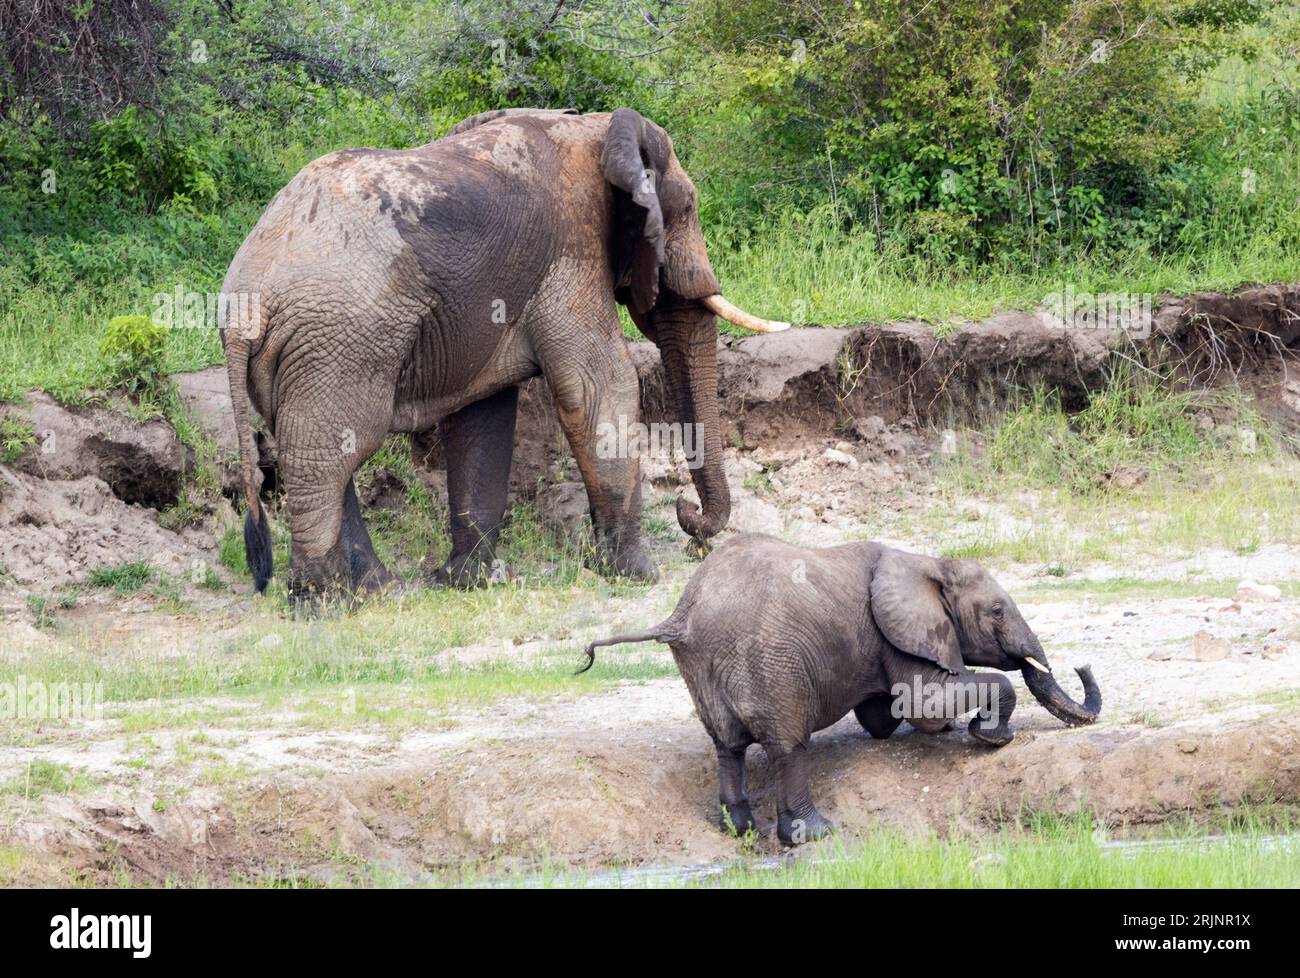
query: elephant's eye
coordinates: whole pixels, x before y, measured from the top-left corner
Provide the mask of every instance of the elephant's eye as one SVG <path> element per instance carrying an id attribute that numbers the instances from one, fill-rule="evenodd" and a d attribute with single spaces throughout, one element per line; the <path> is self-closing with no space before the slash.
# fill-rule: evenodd
<path id="1" fill-rule="evenodd" d="M 1000 604 L 996 604 L 991 608 L 991 612 L 994 618 L 1000 620 L 1003 618 L 1004 610 L 1003 606 Z"/>

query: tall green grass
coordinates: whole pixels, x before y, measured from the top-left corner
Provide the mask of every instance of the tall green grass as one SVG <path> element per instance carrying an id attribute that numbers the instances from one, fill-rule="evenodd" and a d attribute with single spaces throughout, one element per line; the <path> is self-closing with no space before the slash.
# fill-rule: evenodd
<path id="1" fill-rule="evenodd" d="M 1211 841 L 1189 834 L 1156 844 L 1111 847 L 1100 844 L 1089 818 L 1059 821 L 1029 833 L 1006 833 L 984 840 L 961 837 L 916 837 L 890 831 L 875 832 L 862 841 L 836 840 L 775 869 L 740 866 L 700 885 L 724 888 L 1190 888 L 1300 887 L 1300 836 L 1277 832 L 1260 823 L 1233 828 Z"/>
<path id="2" fill-rule="evenodd" d="M 939 501 L 928 522 L 945 555 L 1071 566 L 1094 560 L 1113 560 L 1132 553 L 1190 552 L 1210 545 L 1246 554 L 1268 543 L 1300 543 L 1300 528 L 1291 514 L 1300 488 L 1300 470 L 1291 441 L 1266 420 L 1244 396 L 1232 390 L 1193 390 L 1121 364 L 1103 388 L 1091 393 L 1082 411 L 1066 411 L 1056 391 L 1039 388 L 1023 391 L 1020 403 L 995 424 L 982 450 L 972 438 L 962 453 L 939 461 Z M 968 497 L 1000 500 L 1007 517 L 953 523 L 953 505 Z"/>

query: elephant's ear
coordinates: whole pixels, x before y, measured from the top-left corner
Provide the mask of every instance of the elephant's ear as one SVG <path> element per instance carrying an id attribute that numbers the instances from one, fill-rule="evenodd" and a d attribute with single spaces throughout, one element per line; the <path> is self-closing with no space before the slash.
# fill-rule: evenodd
<path id="1" fill-rule="evenodd" d="M 887 549 L 882 554 L 873 574 L 870 590 L 872 616 L 877 626 L 888 642 L 900 651 L 934 662 L 953 674 L 960 672 L 963 666 L 958 636 L 943 599 L 941 574 L 939 561 Z"/>
<path id="2" fill-rule="evenodd" d="M 615 205 L 614 260 L 614 281 L 618 298 L 636 312 L 645 313 L 655 304 L 659 288 L 659 273 L 664 253 L 664 223 L 658 188 L 667 157 L 664 135 L 631 109 L 619 109 L 612 114 L 602 155 L 604 177 L 614 188 Z"/>

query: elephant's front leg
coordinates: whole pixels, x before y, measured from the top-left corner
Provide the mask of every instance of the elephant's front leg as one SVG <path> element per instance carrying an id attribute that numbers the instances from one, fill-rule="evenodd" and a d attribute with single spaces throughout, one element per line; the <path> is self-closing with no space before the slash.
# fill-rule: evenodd
<path id="1" fill-rule="evenodd" d="M 432 576 L 434 583 L 459 587 L 474 587 L 492 579 L 495 551 L 506 509 L 518 400 L 518 387 L 512 386 L 470 405 L 448 417 L 439 426 L 446 456 L 452 549 L 449 558 Z"/>
<path id="2" fill-rule="evenodd" d="M 639 445 L 627 436 L 639 427 L 639 381 L 620 333 L 602 339 L 586 336 L 567 350 L 552 350 L 543 365 L 561 423 L 586 486 L 596 542 L 602 563 L 619 574 L 647 581 L 657 580 L 657 571 L 643 547 L 640 536 L 641 493 L 639 471 Z"/>
<path id="3" fill-rule="evenodd" d="M 815 840 L 833 832 L 835 826 L 816 809 L 812 799 L 809 784 L 809 761 L 805 744 L 799 744 L 785 752 L 774 746 L 763 745 L 776 769 L 778 820 L 778 836 L 781 842 L 788 845 L 796 845 Z"/>
<path id="4" fill-rule="evenodd" d="M 1008 723 L 1016 704 L 1016 696 L 1013 685 L 1007 676 L 999 672 L 972 672 L 966 669 L 955 679 L 964 689 L 966 707 L 977 703 L 977 713 L 969 723 L 968 731 L 975 739 L 992 746 L 1005 746 L 1015 736 Z"/>
<path id="5" fill-rule="evenodd" d="M 853 709 L 859 722 L 874 739 L 887 739 L 903 721 L 901 715 L 897 715 L 894 706 L 895 696 L 887 693 L 872 696 Z"/>
<path id="6" fill-rule="evenodd" d="M 951 720 L 975 710 L 977 715 L 969 722 L 968 731 L 975 739 L 992 746 L 1004 746 L 1014 738 L 1008 722 L 1016 705 L 1016 694 L 1010 680 L 1000 672 L 975 672 L 965 668 L 955 676 L 936 666 L 927 668 L 901 683 L 902 689 L 910 694 L 911 703 L 902 713 L 916 729 L 924 733 L 937 733 L 946 728 Z M 917 691 L 921 701 L 916 701 Z"/>

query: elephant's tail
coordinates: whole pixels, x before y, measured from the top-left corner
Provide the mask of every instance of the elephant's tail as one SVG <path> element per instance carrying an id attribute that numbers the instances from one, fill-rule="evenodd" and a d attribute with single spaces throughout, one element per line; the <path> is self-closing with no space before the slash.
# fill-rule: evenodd
<path id="1" fill-rule="evenodd" d="M 263 593 L 272 574 L 272 544 L 267 516 L 260 500 L 262 476 L 258 464 L 259 456 L 250 414 L 250 399 L 248 393 L 248 365 L 250 348 L 259 331 L 250 324 L 232 323 L 225 334 L 228 378 L 240 457 L 246 513 L 244 529 L 246 559 L 258 593 Z"/>
<path id="2" fill-rule="evenodd" d="M 643 631 L 618 635 L 594 641 L 586 646 L 585 652 L 587 661 L 575 674 L 580 674 L 590 669 L 594 662 L 596 648 L 618 644 L 651 641 L 668 643 L 678 639 L 681 635 L 675 614 L 664 621 Z"/>

